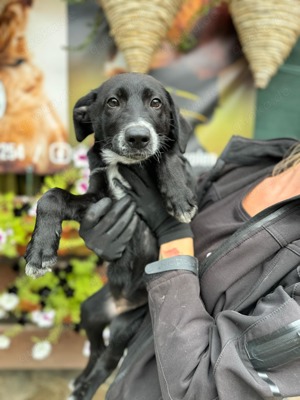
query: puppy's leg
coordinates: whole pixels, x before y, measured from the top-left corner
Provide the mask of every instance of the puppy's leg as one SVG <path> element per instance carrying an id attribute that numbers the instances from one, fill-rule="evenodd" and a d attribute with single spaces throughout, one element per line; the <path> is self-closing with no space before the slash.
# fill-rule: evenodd
<path id="1" fill-rule="evenodd" d="M 130 339 L 137 330 L 145 311 L 141 307 L 147 303 L 147 292 L 143 280 L 143 272 L 146 264 L 155 260 L 158 258 L 158 248 L 156 240 L 144 223 L 140 220 L 136 228 L 136 232 L 120 259 L 113 262 L 108 266 L 107 274 L 109 282 L 109 292 L 107 292 L 107 299 L 111 293 L 115 301 L 115 307 L 109 302 L 109 309 L 106 305 L 104 312 L 109 311 L 109 317 L 115 314 L 121 315 L 113 319 L 110 327 L 111 337 L 109 345 L 101 355 L 94 364 L 95 358 L 91 361 L 79 379 L 75 381 L 75 388 L 72 399 L 90 399 L 98 388 L 116 367 Z M 93 319 L 103 318 L 100 314 L 98 318 L 94 316 L 103 310 L 101 303 L 100 295 L 96 294 L 92 300 L 87 302 L 91 323 Z M 97 347 L 102 339 L 103 327 L 95 326 L 92 327 Z M 83 328 L 88 325 L 88 321 L 83 321 L 87 314 L 82 315 Z M 91 327 L 87 331 L 88 336 L 90 335 Z"/>
<path id="2" fill-rule="evenodd" d="M 193 187 L 191 187 L 191 179 L 186 168 L 186 161 L 175 153 L 168 152 L 162 155 L 161 161 L 158 166 L 157 171 L 158 180 L 161 193 L 166 202 L 168 212 L 181 222 L 189 223 L 196 213 L 197 211 L 197 202 L 193 191 Z"/>
<path id="3" fill-rule="evenodd" d="M 159 255 L 159 250 L 156 238 L 155 238 L 150 230 L 142 220 L 139 220 L 133 236 L 121 258 L 109 264 L 107 271 L 107 275 L 112 295 L 116 300 L 125 298 L 129 303 L 135 306 L 135 308 L 147 302 L 148 296 L 143 277 L 144 269 L 146 265 L 158 259 Z"/>
<path id="4" fill-rule="evenodd" d="M 82 384 L 94 367 L 98 359 L 104 350 L 105 348 L 103 337 L 103 330 L 111 321 L 116 315 L 115 308 L 108 285 L 106 285 L 82 303 L 81 308 L 81 320 L 80 325 L 86 332 L 87 337 L 90 343 L 90 356 L 87 365 L 80 375 L 74 380 L 74 388 Z"/>
<path id="5" fill-rule="evenodd" d="M 144 318 L 148 306 L 144 306 L 137 309 L 126 312 L 120 315 L 113 320 L 110 327 L 110 341 L 108 346 L 97 361 L 93 369 L 85 380 L 80 386 L 78 386 L 69 398 L 69 400 L 91 400 L 99 387 L 115 369 L 123 355 L 125 349 L 130 341 L 136 333 Z"/>
<path id="6" fill-rule="evenodd" d="M 104 189 L 106 184 L 102 172 L 91 175 L 88 192 L 83 195 L 74 195 L 62 189 L 58 188 L 51 189 L 38 200 L 36 221 L 34 231 L 31 239 L 27 247 L 24 257 L 27 263 L 25 272 L 28 276 L 37 277 L 44 275 L 57 262 L 57 252 L 62 229 L 62 224 L 63 220 L 74 220 L 80 222 L 81 219 L 89 205 L 99 200 L 103 195 L 100 193 L 99 188 Z"/>
<path id="7" fill-rule="evenodd" d="M 26 250 L 25 257 L 27 263 L 26 268 L 26 274 L 33 277 L 38 277 L 44 275 L 57 262 L 57 252 L 62 229 L 62 220 L 75 220 L 79 221 L 85 211 L 90 204 L 98 200 L 98 196 L 94 194 L 90 193 L 78 196 L 73 195 L 66 191 L 58 188 L 54 188 L 45 193 L 38 202 L 36 221 L 34 231 Z"/>

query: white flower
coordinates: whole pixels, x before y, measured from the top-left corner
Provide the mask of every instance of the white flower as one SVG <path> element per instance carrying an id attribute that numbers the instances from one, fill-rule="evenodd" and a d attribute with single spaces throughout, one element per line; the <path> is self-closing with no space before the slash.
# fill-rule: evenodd
<path id="1" fill-rule="evenodd" d="M 31 206 L 27 212 L 28 215 L 34 217 L 36 217 L 37 211 L 37 200 L 35 203 L 31 205 Z"/>
<path id="2" fill-rule="evenodd" d="M 31 313 L 31 318 L 34 323 L 38 326 L 42 328 L 48 328 L 52 326 L 53 326 L 55 315 L 55 310 L 43 311 L 36 310 Z"/>
<path id="3" fill-rule="evenodd" d="M 90 356 L 90 343 L 87 339 L 84 343 L 82 351 L 83 356 L 88 357 Z"/>
<path id="4" fill-rule="evenodd" d="M 12 293 L 3 293 L 0 297 L 0 307 L 6 311 L 10 311 L 14 310 L 19 303 L 19 298 L 16 294 Z"/>
<path id="5" fill-rule="evenodd" d="M 50 354 L 52 350 L 52 346 L 50 342 L 46 341 L 42 341 L 37 343 L 32 347 L 32 358 L 36 360 L 42 360 L 48 357 Z"/>
<path id="6" fill-rule="evenodd" d="M 0 335 L 0 348 L 1 350 L 6 349 L 10 347 L 11 342 L 10 338 L 4 335 Z"/>
<path id="7" fill-rule="evenodd" d="M 5 318 L 7 314 L 6 311 L 1 308 L 0 309 L 0 320 Z"/>
<path id="8" fill-rule="evenodd" d="M 87 179 L 85 180 L 89 180 L 90 176 L 90 169 L 88 168 L 84 168 L 81 170 L 81 174 L 82 178 Z"/>

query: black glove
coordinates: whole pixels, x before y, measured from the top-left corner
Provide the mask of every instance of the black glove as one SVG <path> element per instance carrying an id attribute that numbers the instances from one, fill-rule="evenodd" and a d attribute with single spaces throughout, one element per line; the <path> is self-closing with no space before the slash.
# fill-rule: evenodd
<path id="1" fill-rule="evenodd" d="M 113 204 L 111 198 L 104 198 L 89 207 L 81 222 L 79 232 L 80 236 L 84 239 L 86 246 L 93 251 L 99 256 L 105 260 L 110 261 L 115 260 L 121 257 L 128 243 L 132 237 L 135 230 L 138 218 L 135 214 L 135 206 L 132 202 L 129 196 L 127 196 Z"/>
<path id="2" fill-rule="evenodd" d="M 166 207 L 160 194 L 151 177 L 144 168 L 139 168 L 136 172 L 128 167 L 122 165 L 118 168 L 122 175 L 132 188 L 130 189 L 126 188 L 120 181 L 115 182 L 118 184 L 132 197 L 137 206 L 136 211 L 146 223 L 156 236 L 160 245 L 167 242 L 187 237 L 193 237 L 193 235 L 189 224 L 179 222 L 178 220 L 168 214 Z"/>

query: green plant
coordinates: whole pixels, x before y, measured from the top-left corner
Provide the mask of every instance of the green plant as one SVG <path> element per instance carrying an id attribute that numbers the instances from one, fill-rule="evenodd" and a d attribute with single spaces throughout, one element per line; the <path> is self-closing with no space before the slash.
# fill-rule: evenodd
<path id="1" fill-rule="evenodd" d="M 51 352 L 52 345 L 59 339 L 60 334 L 65 326 L 71 327 L 76 330 L 80 330 L 79 324 L 80 318 L 80 306 L 83 301 L 102 287 L 103 283 L 97 269 L 97 256 L 87 251 L 82 240 L 78 234 L 78 223 L 74 221 L 64 221 L 59 254 L 68 255 L 62 266 L 61 260 L 51 273 L 35 280 L 24 274 L 25 261 L 22 256 L 29 241 L 35 225 L 35 215 L 37 202 L 40 196 L 51 188 L 58 187 L 69 191 L 74 194 L 81 194 L 85 192 L 88 186 L 89 172 L 85 147 L 79 146 L 73 150 L 73 163 L 62 172 L 45 178 L 38 194 L 32 198 L 24 197 L 17 197 L 12 193 L 0 194 L 0 256 L 16 259 L 20 272 L 13 283 L 4 291 L 0 295 L 0 320 L 8 318 L 14 320 L 14 325 L 4 330 L 0 336 L 0 350 L 9 347 L 11 338 L 22 332 L 22 326 L 30 322 L 41 328 L 49 328 L 50 332 L 44 339 L 32 338 L 34 345 L 32 349 L 32 358 L 43 359 Z M 76 250 L 86 257 L 75 258 Z"/>
<path id="2" fill-rule="evenodd" d="M 14 320 L 14 325 L 4 330 L 0 336 L 0 348 L 7 348 L 10 344 L 10 339 L 22 332 L 22 326 L 28 323 L 34 324 L 41 328 L 46 328 L 50 329 L 46 337 L 42 339 L 32 336 L 32 342 L 36 344 L 32 347 L 32 357 L 38 359 L 42 359 L 49 355 L 51 351 L 52 345 L 56 343 L 62 331 L 65 326 L 70 327 L 78 331 L 80 330 L 80 306 L 83 301 L 102 287 L 103 283 L 102 279 L 97 270 L 97 258 L 94 254 L 86 258 L 82 259 L 72 258 L 64 268 L 57 267 L 51 272 L 38 279 L 34 280 L 24 274 L 24 262 L 21 266 L 20 273 L 13 283 L 4 292 L 0 294 L 0 314 L 4 319 L 7 317 Z"/>

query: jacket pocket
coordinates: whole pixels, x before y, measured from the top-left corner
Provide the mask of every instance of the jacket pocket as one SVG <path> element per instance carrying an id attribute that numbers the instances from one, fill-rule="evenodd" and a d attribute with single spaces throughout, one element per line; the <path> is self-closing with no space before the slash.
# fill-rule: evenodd
<path id="1" fill-rule="evenodd" d="M 249 316 L 228 310 L 220 313 L 216 321 L 220 338 L 222 350 L 214 367 L 214 374 L 217 385 L 220 400 L 231 398 L 235 400 L 241 399 L 246 400 L 253 400 L 296 396 L 300 394 L 300 384 L 299 380 L 300 372 L 300 338 L 297 334 L 300 330 L 300 307 L 297 301 L 290 297 L 282 287 L 277 287 L 274 292 L 263 298 L 258 302 L 253 314 Z M 229 397 L 231 392 L 233 396 Z"/>
<path id="2" fill-rule="evenodd" d="M 254 368 L 258 371 L 263 370 L 263 371 L 278 367 L 279 366 L 300 359 L 300 319 L 299 319 L 272 333 L 265 335 L 245 343 L 245 348 L 248 356 Z"/>

